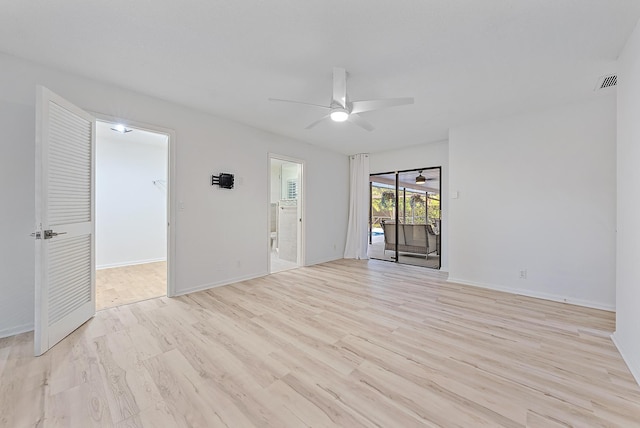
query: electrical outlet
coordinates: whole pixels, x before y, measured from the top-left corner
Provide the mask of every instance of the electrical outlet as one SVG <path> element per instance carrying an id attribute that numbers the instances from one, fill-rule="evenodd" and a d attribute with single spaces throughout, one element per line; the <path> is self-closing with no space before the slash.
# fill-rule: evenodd
<path id="1" fill-rule="evenodd" d="M 519 278 L 522 279 L 527 279 L 527 270 L 525 269 L 521 269 L 520 272 Z"/>

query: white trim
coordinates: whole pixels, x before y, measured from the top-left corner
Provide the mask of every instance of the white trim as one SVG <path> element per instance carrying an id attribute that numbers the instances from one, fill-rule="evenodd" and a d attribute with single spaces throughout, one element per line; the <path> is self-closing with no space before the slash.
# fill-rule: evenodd
<path id="1" fill-rule="evenodd" d="M 326 263 L 338 260 L 342 260 L 344 258 L 341 256 L 333 256 L 327 258 L 309 261 L 305 266 L 312 266 L 314 265 Z"/>
<path id="2" fill-rule="evenodd" d="M 261 272 L 224 280 L 219 282 L 203 284 L 196 286 L 183 290 L 181 290 L 179 294 L 176 294 L 176 296 L 180 296 L 196 292 L 208 290 L 210 289 L 237 283 L 266 276 L 267 275 L 265 272 Z"/>
<path id="3" fill-rule="evenodd" d="M 306 235 L 305 231 L 306 227 L 306 212 L 305 208 L 306 194 L 306 186 L 305 173 L 306 165 L 304 161 L 299 161 L 300 168 L 299 169 L 299 184 L 301 191 L 297 198 L 300 202 L 299 211 L 299 223 L 298 221 L 300 235 L 298 238 L 298 249 L 297 247 L 298 258 L 297 263 L 299 267 L 305 266 L 306 252 L 305 239 Z"/>
<path id="4" fill-rule="evenodd" d="M 469 281 L 462 279 L 450 277 L 446 282 L 471 286 L 488 289 L 505 292 L 512 294 L 536 298 L 585 307 L 602 310 L 615 312 L 615 305 L 604 304 L 587 300 L 573 298 L 573 297 L 558 295 L 523 289 L 516 289 L 508 287 L 491 284 Z"/>
<path id="5" fill-rule="evenodd" d="M 128 266 L 140 265 L 150 263 L 166 261 L 167 260 L 166 256 L 161 258 L 158 258 L 145 260 L 131 261 L 116 263 L 107 264 L 96 266 L 96 270 L 115 268 L 121 267 Z"/>
<path id="6" fill-rule="evenodd" d="M 213 283 L 202 284 L 197 286 L 191 287 L 187 289 L 183 290 L 178 294 L 176 296 L 184 295 L 192 293 L 234 284 L 241 282 L 263 277 L 270 275 L 270 273 L 260 272 L 241 276 Z M 329 258 L 325 260 L 314 261 L 314 262 L 304 266 L 310 266 L 329 262 L 342 259 L 342 257 L 335 258 Z"/>
<path id="7" fill-rule="evenodd" d="M 267 235 L 267 272 L 271 275 L 271 253 L 270 238 L 271 182 L 271 163 L 272 159 L 295 163 L 300 165 L 300 186 L 299 203 L 301 223 L 300 234 L 298 241 L 298 254 L 297 267 L 306 266 L 305 260 L 306 256 L 306 248 L 305 241 L 306 235 L 305 231 L 306 227 L 306 212 L 305 208 L 306 194 L 306 183 L 305 174 L 306 164 L 304 160 L 269 152 L 267 154 L 268 169 L 267 184 Z"/>
<path id="8" fill-rule="evenodd" d="M 271 177 L 272 173 L 271 168 L 271 163 L 272 158 L 270 152 L 267 155 L 267 194 L 267 243 L 266 247 L 268 248 L 267 253 L 267 274 L 271 274 L 271 253 L 272 249 L 271 242 Z"/>
<path id="9" fill-rule="evenodd" d="M 638 384 L 640 386 L 640 361 L 634 361 L 632 358 L 631 353 L 627 353 L 621 345 L 620 341 L 616 340 L 618 339 L 615 332 L 610 336 L 613 342 L 633 376 Z"/>
<path id="10" fill-rule="evenodd" d="M 22 325 L 14 326 L 0 330 L 0 339 L 32 331 L 34 330 L 34 323 L 28 323 Z"/>
<path id="11" fill-rule="evenodd" d="M 168 138 L 168 172 L 167 201 L 167 286 L 166 292 L 168 297 L 173 297 L 177 295 L 175 291 L 175 284 L 176 244 L 175 223 L 177 218 L 176 211 L 176 155 L 176 149 L 177 143 L 176 132 L 172 129 L 146 123 L 119 118 L 114 116 L 92 111 L 90 113 L 94 115 L 98 121 L 112 123 L 121 123 L 128 126 L 142 130 L 166 135 Z"/>

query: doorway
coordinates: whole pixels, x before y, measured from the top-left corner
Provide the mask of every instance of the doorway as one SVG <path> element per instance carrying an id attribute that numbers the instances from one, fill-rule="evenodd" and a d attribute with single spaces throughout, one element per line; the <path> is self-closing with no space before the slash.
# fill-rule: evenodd
<path id="1" fill-rule="evenodd" d="M 168 195 L 169 135 L 104 121 L 96 121 L 95 191 L 96 195 L 96 309 L 99 310 L 167 295 L 168 213 Z"/>
<path id="2" fill-rule="evenodd" d="M 441 184 L 441 167 L 426 168 L 370 175 L 369 257 L 371 258 L 437 269 L 441 268 L 441 215 L 440 206 Z"/>
<path id="3" fill-rule="evenodd" d="M 302 226 L 303 216 L 303 162 L 288 158 L 275 155 L 269 155 L 269 229 L 268 240 L 269 268 L 270 274 L 303 266 L 303 230 Z"/>

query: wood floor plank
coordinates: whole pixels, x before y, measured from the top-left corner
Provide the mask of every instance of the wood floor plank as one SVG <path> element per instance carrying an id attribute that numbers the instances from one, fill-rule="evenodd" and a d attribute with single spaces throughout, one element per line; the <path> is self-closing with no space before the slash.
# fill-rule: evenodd
<path id="1" fill-rule="evenodd" d="M 167 291 L 167 266 L 166 261 L 157 262 L 102 269 L 96 270 L 96 302 L 97 310 L 105 309 L 166 295 Z"/>
<path id="2" fill-rule="evenodd" d="M 110 427 L 114 426 L 111 416 L 103 385 L 101 382 L 89 381 L 52 395 L 48 397 L 46 405 L 46 415 L 41 426 L 48 427 L 57 427 L 61 428 L 70 427 Z"/>
<path id="3" fill-rule="evenodd" d="M 114 333 L 108 337 L 102 337 L 95 339 L 96 352 L 99 356 L 100 368 L 102 374 L 109 403 L 109 408 L 111 412 L 111 417 L 114 422 L 119 422 L 139 413 L 140 409 L 135 396 L 127 379 L 127 371 L 117 362 L 119 351 L 122 349 L 118 346 L 110 346 L 109 341 L 118 333 Z"/>
<path id="4" fill-rule="evenodd" d="M 0 377 L 0 427 L 41 426 L 45 417 L 45 407 L 50 389 L 48 382 L 50 375 L 50 356 L 48 355 L 38 358 L 33 357 L 33 333 L 26 333 L 4 340 L 10 343 L 10 350 L 5 358 L 4 369 Z"/>
<path id="5" fill-rule="evenodd" d="M 312 400 L 324 403 L 323 407 L 328 407 L 331 398 L 336 402 L 332 404 L 331 419 L 336 423 L 344 417 L 341 413 L 355 414 L 362 421 L 371 426 L 392 426 L 396 425 L 406 427 L 417 426 L 425 422 L 419 420 L 399 406 L 379 391 L 359 381 L 351 375 L 347 376 L 336 376 L 333 367 L 304 354 L 290 354 L 276 353 L 274 357 L 291 367 L 296 373 L 298 380 L 309 387 L 307 392 L 314 391 L 314 395 L 307 395 L 306 400 Z"/>
<path id="6" fill-rule="evenodd" d="M 328 415 L 318 407 L 281 380 L 278 380 L 263 391 L 268 397 L 269 402 L 275 402 L 295 416 L 298 422 L 288 426 L 297 426 L 299 425 L 313 427 L 330 427 L 335 425 Z"/>
<path id="7" fill-rule="evenodd" d="M 307 380 L 301 379 L 299 374 L 294 374 L 290 373 L 282 378 L 282 381 L 298 394 L 310 402 L 322 412 L 330 419 L 333 426 L 358 428 L 375 426 L 367 421 L 359 414 L 348 412 L 344 405 L 339 402 L 330 392 L 321 388 L 311 380 Z"/>
<path id="8" fill-rule="evenodd" d="M 163 354 L 146 360 L 145 365 L 155 382 L 166 403 L 172 418 L 164 422 L 168 424 L 173 423 L 177 426 L 197 427 L 216 426 L 221 422 L 225 425 L 223 413 L 228 411 L 233 407 L 227 402 L 221 401 L 215 409 L 208 405 L 209 400 L 218 398 L 209 391 L 202 391 L 201 386 L 202 381 L 199 375 L 179 351 L 175 349 Z"/>
<path id="9" fill-rule="evenodd" d="M 40 358 L 33 357 L 33 335 L 29 333 L 0 340 L 0 427 L 221 427 L 600 427 L 640 428 L 640 390 L 609 337 L 615 328 L 614 313 L 449 283 L 443 272 L 376 261 L 338 260 L 170 299 L 163 297 L 103 310 Z"/>

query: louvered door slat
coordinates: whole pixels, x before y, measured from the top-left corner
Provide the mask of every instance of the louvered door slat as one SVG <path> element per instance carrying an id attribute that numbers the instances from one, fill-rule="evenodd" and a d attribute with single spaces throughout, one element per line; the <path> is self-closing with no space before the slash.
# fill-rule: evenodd
<path id="1" fill-rule="evenodd" d="M 50 103 L 51 125 L 49 155 L 49 206 L 66 206 L 73 203 L 74 209 L 67 211 L 59 209 L 54 209 L 50 211 L 49 225 L 55 226 L 91 220 L 91 205 L 89 193 L 83 203 L 79 204 L 65 194 L 64 189 L 87 189 L 91 190 L 91 146 L 86 143 L 91 137 L 91 123 L 79 118 L 73 113 L 55 103 Z"/>
<path id="2" fill-rule="evenodd" d="M 39 240 L 36 245 L 36 323 L 34 342 L 36 355 L 40 355 L 95 314 L 95 304 L 94 209 L 95 198 L 92 190 L 94 177 L 95 120 L 89 115 L 46 89 L 40 88 L 38 104 L 37 141 L 36 150 L 40 165 L 37 169 L 36 204 L 37 221 L 43 230 L 49 229 L 54 232 L 51 238 Z"/>

